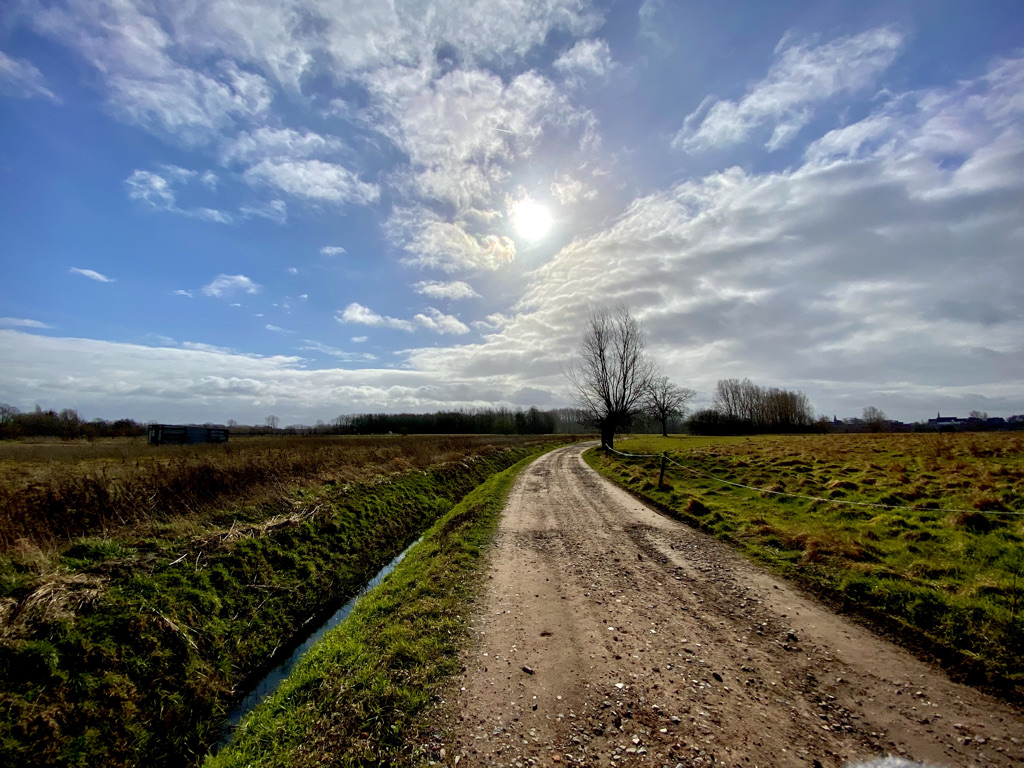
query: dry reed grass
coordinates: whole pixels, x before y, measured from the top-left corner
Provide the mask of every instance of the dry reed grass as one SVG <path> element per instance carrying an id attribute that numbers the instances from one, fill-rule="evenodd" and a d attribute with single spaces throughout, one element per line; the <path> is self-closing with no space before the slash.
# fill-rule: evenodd
<path id="1" fill-rule="evenodd" d="M 291 487 L 359 482 L 377 475 L 419 469 L 501 449 L 532 444 L 539 439 L 519 436 L 397 436 L 393 437 L 294 437 L 242 438 L 223 445 L 175 446 L 149 446 L 137 439 L 66 443 L 45 441 L 0 444 L 0 554 L 31 547 L 49 550 L 83 535 L 109 535 L 131 529 L 138 534 L 183 533 L 203 525 L 207 516 L 257 506 L 283 506 Z M 265 508 L 258 517 L 268 516 Z"/>

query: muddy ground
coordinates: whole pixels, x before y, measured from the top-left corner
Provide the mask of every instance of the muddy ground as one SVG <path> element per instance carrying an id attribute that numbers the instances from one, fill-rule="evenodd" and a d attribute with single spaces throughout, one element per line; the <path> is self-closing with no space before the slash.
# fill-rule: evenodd
<path id="1" fill-rule="evenodd" d="M 940 766 L 1024 766 L 1024 715 L 1007 704 L 949 680 L 943 673 L 742 559 L 724 544 L 650 510 L 587 467 L 577 445 L 541 457 L 522 474 L 513 491 L 491 557 L 491 570 L 473 622 L 475 640 L 465 656 L 465 669 L 434 714 L 435 753 L 445 765 L 474 765 L 831 766 L 892 755 Z"/>

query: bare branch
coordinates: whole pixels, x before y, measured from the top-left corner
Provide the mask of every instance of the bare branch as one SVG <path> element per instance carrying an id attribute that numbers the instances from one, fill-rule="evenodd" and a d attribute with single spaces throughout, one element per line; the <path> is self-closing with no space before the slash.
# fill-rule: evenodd
<path id="1" fill-rule="evenodd" d="M 643 327 L 632 315 L 627 306 L 621 304 L 613 308 L 593 308 L 588 313 L 586 326 L 577 357 L 571 360 L 563 372 L 572 398 L 585 413 L 587 421 L 601 430 L 603 444 L 611 448 L 615 432 L 625 428 L 646 406 L 646 399 L 655 368 L 646 350 L 646 339 Z"/>

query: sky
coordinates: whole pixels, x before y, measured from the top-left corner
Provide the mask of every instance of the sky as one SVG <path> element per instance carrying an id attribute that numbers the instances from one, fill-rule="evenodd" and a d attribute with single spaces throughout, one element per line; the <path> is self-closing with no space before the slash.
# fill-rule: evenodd
<path id="1" fill-rule="evenodd" d="M 1019 1 L 731 2 L 544 0 L 390 0 L 6 0 L 0 26 L 0 399 L 19 408 L 75 408 L 83 418 L 260 423 L 269 415 L 305 425 L 350 413 L 569 405 L 563 370 L 579 345 L 588 308 L 625 303 L 646 328 L 649 350 L 666 375 L 709 404 L 717 380 L 732 377 L 803 391 L 822 415 L 857 416 L 870 404 L 905 422 L 982 410 L 995 417 L 1024 413 L 1024 20 Z"/>

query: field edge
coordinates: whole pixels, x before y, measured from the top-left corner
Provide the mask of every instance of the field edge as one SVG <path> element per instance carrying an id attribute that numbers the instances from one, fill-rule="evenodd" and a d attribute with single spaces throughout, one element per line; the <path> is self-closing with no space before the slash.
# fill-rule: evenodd
<path id="1" fill-rule="evenodd" d="M 329 633 L 271 699 L 261 705 L 245 720 L 234 743 L 206 761 L 203 768 L 225 768 L 257 763 L 263 766 L 295 766 L 318 765 L 323 754 L 332 754 L 332 765 L 411 765 L 424 756 L 415 740 L 419 718 L 448 678 L 459 670 L 459 652 L 469 640 L 468 620 L 488 562 L 487 548 L 495 534 L 507 497 L 519 473 L 530 463 L 557 446 L 528 457 L 482 483 L 431 527 L 422 540 L 377 589 L 358 603 L 348 619 Z"/>

